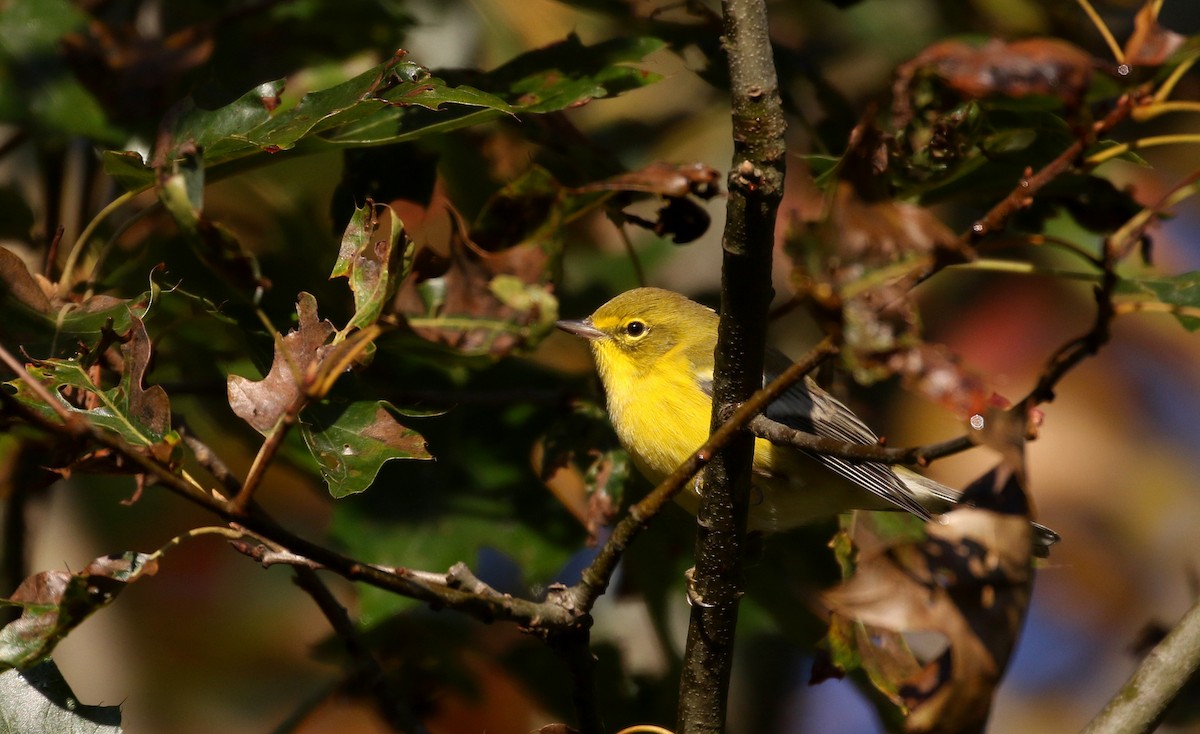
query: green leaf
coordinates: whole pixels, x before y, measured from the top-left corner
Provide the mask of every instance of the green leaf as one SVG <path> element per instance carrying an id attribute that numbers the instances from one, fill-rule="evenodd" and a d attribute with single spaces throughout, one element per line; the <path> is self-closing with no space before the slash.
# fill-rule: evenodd
<path id="1" fill-rule="evenodd" d="M 10 0 L 0 14 L 0 79 L 4 79 L 4 104 L 0 105 L 0 122 L 15 123 L 24 126 L 41 138 L 60 144 L 73 137 L 81 137 L 116 145 L 125 138 L 124 132 L 110 122 L 99 102 L 76 77 L 63 57 L 60 45 L 64 36 L 86 30 L 88 15 L 67 0 Z"/>
<path id="2" fill-rule="evenodd" d="M 158 188 L 158 197 L 182 231 L 194 235 L 198 232 L 203 216 L 203 198 L 205 179 L 205 171 L 202 153 L 198 151 L 172 161 L 172 173 L 162 178 Z"/>
<path id="3" fill-rule="evenodd" d="M 376 322 L 386 302 L 394 293 L 397 286 L 407 275 L 412 266 L 415 244 L 405 236 L 406 247 L 401 251 L 395 247 L 404 234 L 403 224 L 389 205 L 383 205 L 391 216 L 387 219 L 388 233 L 386 238 L 378 238 L 381 223 L 376 216 L 376 205 L 369 201 L 365 206 L 356 209 L 343 235 L 339 254 L 330 277 L 346 277 L 354 294 L 355 313 L 341 333 L 345 335 L 351 328 L 363 328 Z"/>
<path id="4" fill-rule="evenodd" d="M 151 346 L 142 321 L 134 316 L 120 348 L 124 365 L 119 384 L 107 391 L 95 383 L 84 364 L 79 359 L 50 359 L 38 361 L 28 368 L 30 374 L 44 385 L 60 406 L 70 412 L 85 416 L 92 424 L 118 434 L 134 446 L 155 447 L 165 444 L 170 453 L 177 438 L 170 427 L 170 408 L 168 396 L 160 386 L 144 387 L 142 383 L 150 358 Z M 55 410 L 40 399 L 23 380 L 14 380 L 7 384 L 15 388 L 15 398 L 53 420 L 58 420 Z M 62 396 L 63 387 L 87 396 L 82 407 Z"/>
<path id="5" fill-rule="evenodd" d="M 649 37 L 629 37 L 615 38 L 590 46 L 583 44 L 577 35 L 572 34 L 565 40 L 524 54 L 485 75 L 478 85 L 505 96 L 520 112 L 545 113 L 582 105 L 594 99 L 614 96 L 658 82 L 662 76 L 631 65 L 665 47 L 664 41 Z"/>
<path id="6" fill-rule="evenodd" d="M 127 584 L 157 572 L 157 556 L 127 552 L 96 559 L 78 574 L 61 571 L 46 571 L 27 578 L 7 601 L 0 600 L 0 605 L 20 607 L 23 612 L 19 618 L 0 629 L 0 666 L 26 668 L 46 659 L 61 640 L 95 611 L 111 603 Z"/>
<path id="7" fill-rule="evenodd" d="M 173 127 L 166 143 L 170 157 L 191 144 L 202 150 L 209 166 L 217 166 L 261 152 L 274 153 L 294 148 L 303 140 L 319 144 L 316 136 L 372 118 L 382 137 L 390 139 L 402 131 L 396 128 L 406 107 L 417 106 L 436 112 L 445 104 L 507 113 L 511 108 L 503 100 L 474 89 L 453 88 L 430 76 L 424 68 L 397 56 L 339 85 L 308 93 L 292 109 L 279 108 L 284 81 L 280 80 L 259 85 L 229 105 L 213 110 L 202 110 L 194 106 L 182 113 Z M 386 142 L 369 136 L 352 142 L 359 145 Z"/>
<path id="8" fill-rule="evenodd" d="M 47 660 L 26 670 L 8 670 L 0 674 L 0 734 L 121 734 L 121 711 L 119 706 L 97 706 L 81 704 L 52 660 Z"/>
<path id="9" fill-rule="evenodd" d="M 397 422 L 390 411 L 393 407 L 385 401 L 360 401 L 348 404 L 327 402 L 311 406 L 300 414 L 300 430 L 305 442 L 316 461 L 333 497 L 338 499 L 370 488 L 384 462 L 400 459 L 432 460 L 421 435 Z"/>
<path id="10" fill-rule="evenodd" d="M 1192 332 L 1200 330 L 1200 271 L 1193 271 L 1176 276 L 1168 276 L 1152 278 L 1121 278 L 1118 284 L 1117 293 L 1128 297 L 1132 300 L 1162 304 L 1166 310 L 1173 313 L 1185 329 Z"/>
<path id="11" fill-rule="evenodd" d="M 104 172 L 111 176 L 127 191 L 143 191 L 154 185 L 154 175 L 152 169 L 147 166 L 140 153 L 133 151 L 116 151 L 106 150 L 101 155 Z"/>
<path id="12" fill-rule="evenodd" d="M 95 296 L 81 303 L 54 304 L 46 296 L 34 275 L 30 273 L 21 259 L 8 249 L 0 248 L 0 307 L 5 315 L 4 327 L 0 332 L 0 341 L 15 352 L 22 351 L 34 359 L 74 355 L 81 345 L 90 348 L 100 341 L 106 326 L 119 334 L 128 331 L 135 320 L 145 315 L 153 298 L 150 290 L 136 298 L 126 300 L 105 296 Z"/>

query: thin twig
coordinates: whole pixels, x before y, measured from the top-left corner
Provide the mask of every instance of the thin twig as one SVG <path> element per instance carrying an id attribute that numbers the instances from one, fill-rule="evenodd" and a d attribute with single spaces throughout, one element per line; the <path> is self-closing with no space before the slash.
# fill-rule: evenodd
<path id="1" fill-rule="evenodd" d="M 4 346 L 0 344 L 0 360 L 14 372 L 29 388 L 32 392 L 59 416 L 65 427 L 69 428 L 71 433 L 76 434 L 81 430 L 80 418 L 69 410 L 58 400 L 53 397 L 45 385 L 35 379 L 28 371 Z"/>
<path id="2" fill-rule="evenodd" d="M 1141 94 L 1130 93 L 1122 96 L 1111 111 L 1101 120 L 1095 123 L 1086 134 L 1081 135 L 1055 158 L 1035 173 L 1030 171 L 1007 196 L 995 205 L 959 237 L 959 246 L 965 246 L 991 233 L 999 231 L 1007 220 L 1016 212 L 1028 206 L 1034 195 L 1049 183 L 1076 164 L 1082 154 L 1097 136 L 1110 130 L 1129 116 Z"/>
<path id="3" fill-rule="evenodd" d="M 177 419 L 178 430 L 184 443 L 191 451 L 196 460 L 224 489 L 226 497 L 234 497 L 240 493 L 242 485 L 239 479 L 232 472 L 218 454 L 192 432 L 185 421 Z"/>
<path id="4" fill-rule="evenodd" d="M 234 509 L 239 512 L 244 512 L 282 445 L 287 434 L 298 418 L 299 412 L 307 405 L 309 398 L 306 392 L 301 390 L 297 396 L 277 421 L 257 453 L 244 481 L 232 501 Z"/>
<path id="5" fill-rule="evenodd" d="M 368 684 L 378 709 L 394 731 L 417 734 L 427 731 L 405 703 L 402 693 L 395 688 L 380 662 L 363 641 L 348 613 L 313 569 L 300 566 L 294 568 L 294 578 L 296 585 L 309 594 L 329 622 L 354 664 L 356 676 Z"/>

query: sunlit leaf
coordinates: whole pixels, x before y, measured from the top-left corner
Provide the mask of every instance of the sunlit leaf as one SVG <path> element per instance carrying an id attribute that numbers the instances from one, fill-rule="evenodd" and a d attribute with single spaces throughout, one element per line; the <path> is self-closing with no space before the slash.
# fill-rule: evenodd
<path id="1" fill-rule="evenodd" d="M 619 37 L 590 46 L 583 44 L 578 36 L 572 35 L 563 41 L 527 53 L 482 76 L 476 86 L 494 91 L 503 96 L 520 112 L 544 113 L 581 105 L 596 99 L 613 96 L 654 83 L 662 78 L 657 74 L 638 68 L 634 64 L 665 46 L 661 40 L 647 37 Z"/>
<path id="2" fill-rule="evenodd" d="M 157 572 L 157 558 L 146 554 L 128 553 L 98 558 L 77 574 L 61 571 L 46 571 L 27 578 L 7 601 L 0 600 L 0 605 L 15 606 L 23 610 L 19 618 L 0 629 L 0 666 L 25 668 L 45 660 L 64 637 L 94 612 L 110 603 L 130 583 Z"/>
<path id="3" fill-rule="evenodd" d="M 1161 64 L 1168 59 L 1188 41 L 1187 37 L 1167 29 L 1158 23 L 1158 12 L 1162 4 L 1156 0 L 1147 0 L 1135 17 L 1133 30 L 1126 42 L 1124 50 L 1126 63 L 1135 66 L 1155 66 Z"/>
<path id="4" fill-rule="evenodd" d="M 139 191 L 147 189 L 154 184 L 154 174 L 152 169 L 147 166 L 140 153 L 132 151 L 118 151 L 106 150 L 101 155 L 104 171 L 111 176 L 127 191 Z"/>
<path id="5" fill-rule="evenodd" d="M 0 734 L 121 734 L 121 711 L 119 706 L 100 706 L 81 704 L 52 660 L 47 660 L 24 670 L 11 669 L 0 673 Z"/>
<path id="6" fill-rule="evenodd" d="M 416 105 L 433 111 L 447 105 L 509 112 L 509 106 L 498 98 L 476 90 L 454 88 L 433 77 L 422 67 L 399 55 L 347 81 L 328 89 L 309 92 L 292 108 L 280 108 L 283 80 L 262 84 L 229 105 L 215 110 L 203 110 L 193 106 L 178 114 L 157 155 L 165 161 L 186 145 L 201 149 L 209 166 L 218 166 L 253 154 L 285 151 L 334 129 L 342 129 L 343 144 L 371 144 L 380 142 L 365 134 L 368 119 L 381 137 L 395 138 L 403 109 Z"/>
<path id="7" fill-rule="evenodd" d="M 144 378 L 151 356 L 151 345 L 142 320 L 133 317 L 120 349 L 123 364 L 119 383 L 108 390 L 95 383 L 89 368 L 77 359 L 51 359 L 38 361 L 28 368 L 30 375 L 43 384 L 62 409 L 83 416 L 94 425 L 116 433 L 134 446 L 153 448 L 164 461 L 174 450 L 176 439 L 170 425 L 170 406 L 167 394 L 160 386 L 144 386 Z M 15 398 L 53 420 L 58 420 L 56 411 L 40 399 L 22 379 L 9 382 L 15 389 Z M 64 391 L 75 399 L 70 401 Z"/>
<path id="8" fill-rule="evenodd" d="M 371 486 L 383 464 L 390 460 L 409 459 L 425 460 L 433 458 L 419 433 L 400 424 L 391 413 L 389 404 L 384 401 L 360 401 L 347 404 L 328 402 L 310 406 L 300 415 L 300 430 L 305 442 L 316 461 L 333 497 L 338 498 L 364 491 Z"/>
<path id="9" fill-rule="evenodd" d="M 1118 293 L 1136 300 L 1143 301 L 1147 300 L 1161 304 L 1169 311 L 1174 310 L 1176 317 L 1184 328 L 1192 332 L 1200 330 L 1200 270 L 1174 276 L 1123 278 L 1118 282 Z"/>
<path id="10" fill-rule="evenodd" d="M 227 395 L 231 407 L 236 414 L 265 436 L 272 430 L 281 416 L 294 404 L 304 389 L 308 378 L 332 348 L 326 343 L 336 330 L 330 322 L 318 319 L 316 298 L 306 293 L 301 293 L 297 303 L 299 322 L 298 328 L 277 339 L 273 362 L 267 376 L 257 381 L 237 375 L 229 375 L 227 383 Z"/>
<path id="11" fill-rule="evenodd" d="M 386 302 L 411 269 L 415 245 L 405 236 L 403 224 L 390 206 L 383 205 L 389 215 L 382 223 L 378 216 L 378 208 L 371 201 L 364 206 L 356 209 L 343 235 L 338 257 L 330 276 L 347 278 L 355 299 L 355 312 L 343 331 L 353 328 L 362 328 L 376 322 Z M 381 236 L 381 226 L 387 226 L 386 236 Z M 406 244 L 402 249 L 396 246 L 402 241 Z"/>

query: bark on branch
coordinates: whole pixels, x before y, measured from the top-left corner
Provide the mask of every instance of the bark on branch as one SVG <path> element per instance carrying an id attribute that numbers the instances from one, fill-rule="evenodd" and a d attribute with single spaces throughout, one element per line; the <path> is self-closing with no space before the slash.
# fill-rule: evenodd
<path id="1" fill-rule="evenodd" d="M 766 335 L 766 317 L 772 293 L 770 276 L 776 214 L 783 190 L 785 149 L 784 126 L 764 0 L 723 0 L 724 45 L 730 70 L 732 102 L 734 153 L 728 184 L 727 221 L 723 239 L 722 300 L 714 374 L 713 429 L 719 428 L 728 409 L 747 400 L 761 385 Z M 754 438 L 748 432 L 734 438 L 714 455 L 702 478 L 695 566 L 689 591 L 693 604 L 681 680 L 677 730 L 682 734 L 724 731 L 737 611 L 743 587 L 742 560 Z"/>

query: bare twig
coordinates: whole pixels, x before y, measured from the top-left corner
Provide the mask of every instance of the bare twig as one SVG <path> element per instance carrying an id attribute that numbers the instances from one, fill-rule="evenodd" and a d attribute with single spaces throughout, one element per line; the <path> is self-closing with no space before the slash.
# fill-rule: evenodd
<path id="1" fill-rule="evenodd" d="M 417 734 L 427 731 L 405 703 L 402 694 L 391 683 L 379 661 L 363 641 L 347 612 L 312 568 L 299 566 L 294 568 L 294 582 L 312 598 L 326 618 L 342 643 L 354 664 L 357 675 L 368 683 L 377 707 L 394 731 Z"/>
<path id="2" fill-rule="evenodd" d="M 1155 730 L 1184 685 L 1200 670 L 1200 603 L 1196 603 L 1171 632 L 1146 657 L 1137 671 L 1105 707 L 1084 729 L 1082 734 L 1146 734 Z"/>
<path id="3" fill-rule="evenodd" d="M 1132 93 L 1121 96 L 1111 111 L 1101 120 L 1095 123 L 1086 134 L 1082 134 L 1055 158 L 1035 173 L 1031 170 L 1006 197 L 999 202 L 959 237 L 959 245 L 965 246 L 1003 228 L 1005 222 L 1016 212 L 1028 206 L 1033 196 L 1046 185 L 1078 163 L 1081 155 L 1095 139 L 1129 117 L 1142 95 L 1138 93 Z"/>
<path id="4" fill-rule="evenodd" d="M 178 420 L 178 429 L 184 443 L 191 451 L 197 462 L 215 479 L 219 482 L 224 489 L 227 497 L 234 497 L 240 493 L 242 485 L 240 481 L 232 472 L 220 457 L 211 448 L 192 433 L 185 422 Z"/>
<path id="5" fill-rule="evenodd" d="M 309 397 L 303 389 L 276 423 L 257 453 L 254 460 L 240 489 L 233 499 L 233 507 L 239 512 L 245 512 L 254 494 L 283 443 L 289 430 L 295 423 L 301 410 L 307 405 Z"/>
<path id="6" fill-rule="evenodd" d="M 768 440 L 775 444 L 791 446 L 813 453 L 841 458 L 853 461 L 924 466 L 935 460 L 967 450 L 978 445 L 966 435 L 938 443 L 911 447 L 888 447 L 881 444 L 855 444 L 809 433 L 795 429 L 758 414 L 749 422 L 748 427 L 757 436 Z"/>

